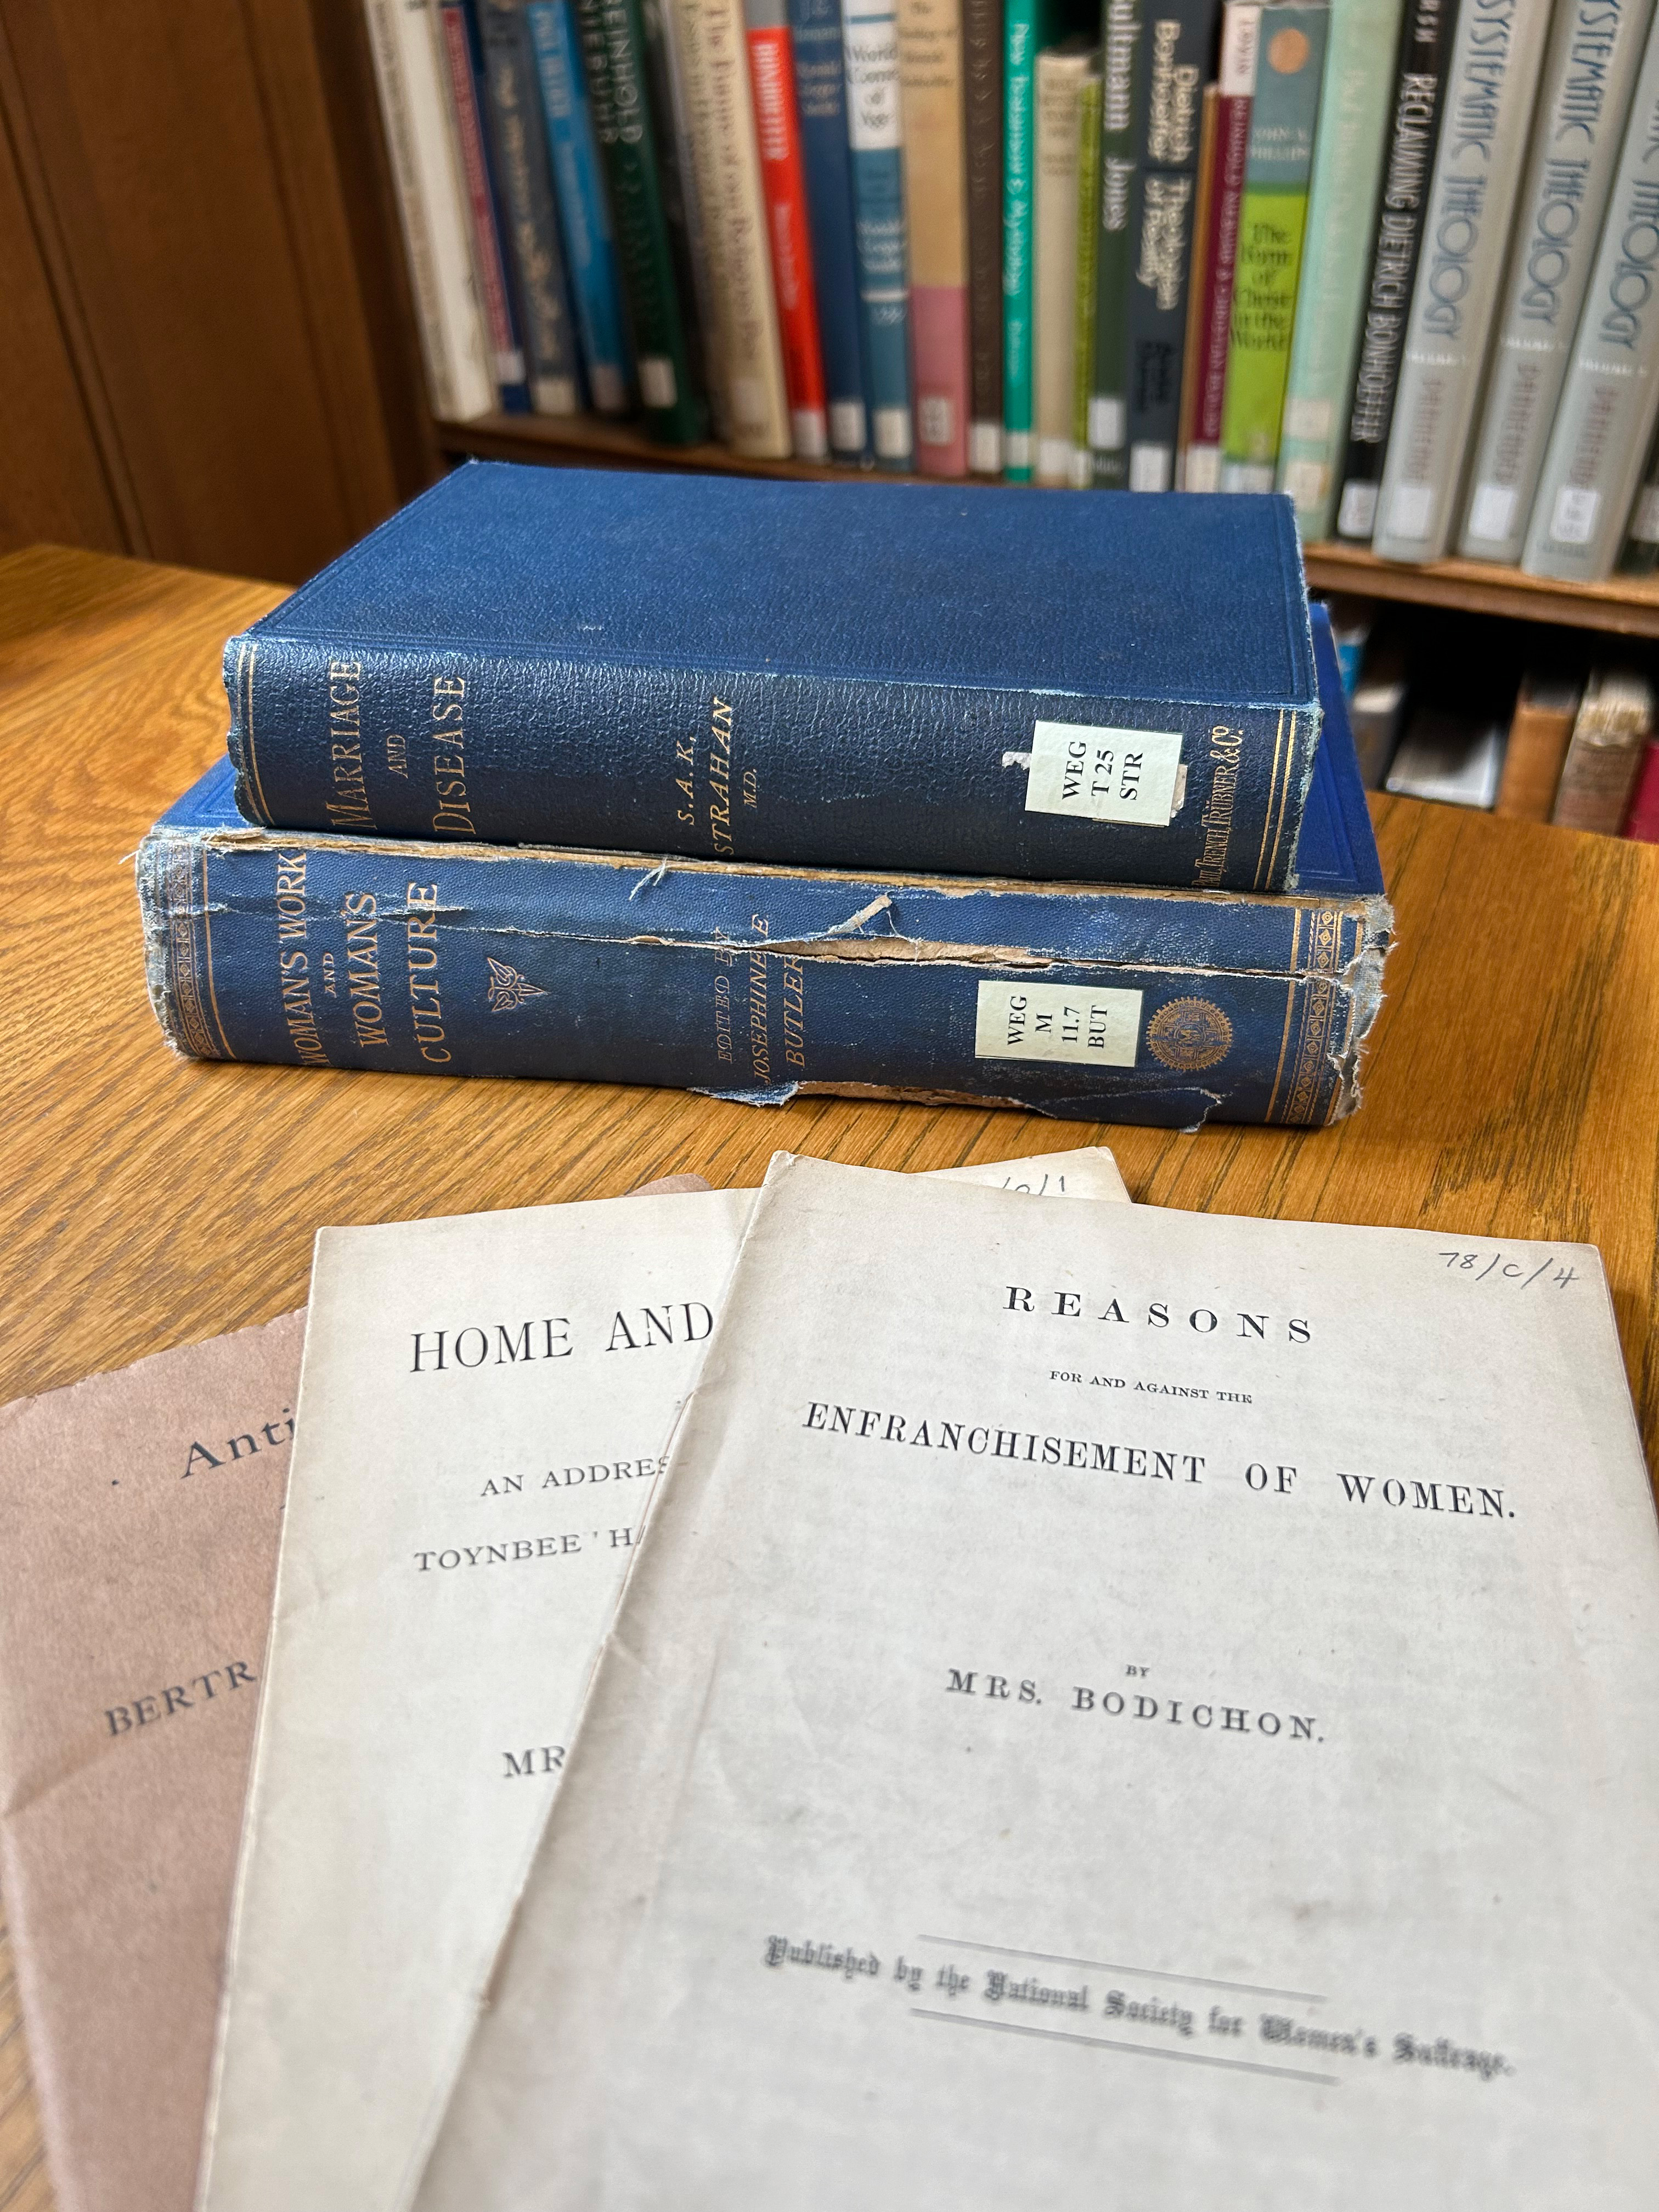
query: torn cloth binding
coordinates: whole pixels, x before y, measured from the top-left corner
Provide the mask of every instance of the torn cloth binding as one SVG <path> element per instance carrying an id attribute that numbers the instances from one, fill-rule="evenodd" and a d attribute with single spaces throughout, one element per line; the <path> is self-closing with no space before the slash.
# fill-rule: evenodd
<path id="1" fill-rule="evenodd" d="M 1210 1119 L 1319 1125 L 1355 1106 L 1359 1051 L 1375 1015 L 1391 925 L 1345 719 L 1330 704 L 1301 842 L 1306 892 L 1273 896 L 820 871 L 539 848 L 463 847 L 256 829 L 236 814 L 228 762 L 210 772 L 154 828 L 137 860 L 152 1000 L 170 1042 L 194 1056 L 430 1073 L 607 1080 L 684 1087 L 757 1103 L 781 1103 L 803 1090 L 963 1099 L 1067 1117 L 1190 1127 Z"/>

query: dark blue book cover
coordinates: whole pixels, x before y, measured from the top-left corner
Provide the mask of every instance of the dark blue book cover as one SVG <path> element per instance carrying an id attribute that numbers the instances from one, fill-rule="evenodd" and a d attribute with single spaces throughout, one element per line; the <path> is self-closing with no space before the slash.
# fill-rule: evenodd
<path id="1" fill-rule="evenodd" d="M 1152 493 L 1167 491 L 1174 481 L 1182 359 L 1187 324 L 1202 88 L 1212 74 L 1219 9 L 1217 0 L 1158 0 L 1143 9 L 1142 49 L 1137 76 L 1136 168 L 1130 198 L 1131 253 L 1127 308 L 1128 479 L 1133 489 Z"/>
<path id="2" fill-rule="evenodd" d="M 503 842 L 540 842 L 787 863 L 1273 890 L 1293 886 L 1297 834 L 1321 720 L 1305 589 L 1291 502 L 1281 495 L 1166 498 L 967 487 L 782 482 L 470 465 L 446 478 L 226 647 L 238 800 L 250 817 L 274 826 Z"/>
<path id="3" fill-rule="evenodd" d="M 532 0 L 525 11 L 538 70 L 560 224 L 572 286 L 592 403 L 600 413 L 622 414 L 629 410 L 632 378 L 620 276 L 572 0 Z"/>
<path id="4" fill-rule="evenodd" d="M 477 0 L 492 166 L 506 214 L 506 246 L 520 326 L 529 358 L 531 397 L 536 411 L 555 415 L 574 414 L 580 405 L 579 362 L 542 115 L 538 70 L 521 0 Z"/>
<path id="5" fill-rule="evenodd" d="M 475 0 L 440 0 L 439 21 L 459 143 L 462 171 L 471 211 L 482 298 L 502 412 L 528 413 L 532 407 L 526 357 L 505 250 L 507 226 L 484 118 L 486 100 L 482 42 Z"/>
<path id="6" fill-rule="evenodd" d="M 149 834 L 137 861 L 153 1003 L 169 1040 L 195 1056 L 334 1066 L 664 1084 L 765 1104 L 816 1090 L 971 1100 L 1070 1117 L 1190 1127 L 1209 1119 L 1319 1125 L 1352 1110 L 1360 1048 L 1376 1012 L 1391 924 L 1322 609 L 1319 648 L 1329 706 L 1304 820 L 1305 890 L 1290 897 L 830 872 L 547 848 L 483 848 L 250 828 L 234 811 L 229 763 L 221 763 Z"/>
<path id="7" fill-rule="evenodd" d="M 846 103 L 843 33 L 840 0 L 790 0 L 790 15 L 815 284 L 828 392 L 830 447 L 838 459 L 860 460 L 869 449 L 871 398 L 863 354 L 850 148 Z"/>

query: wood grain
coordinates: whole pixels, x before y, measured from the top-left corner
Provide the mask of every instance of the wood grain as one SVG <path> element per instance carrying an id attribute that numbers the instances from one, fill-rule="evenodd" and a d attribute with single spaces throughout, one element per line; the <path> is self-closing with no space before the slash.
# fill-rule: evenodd
<path id="1" fill-rule="evenodd" d="M 1616 574 L 1599 583 L 1586 584 L 1531 576 L 1517 568 L 1455 558 L 1425 564 L 1385 561 L 1366 546 L 1328 541 L 1307 547 L 1308 580 L 1319 589 L 1541 623 L 1557 623 L 1620 635 L 1650 638 L 1659 636 L 1659 579 Z"/>
<path id="2" fill-rule="evenodd" d="M 0 245 L 10 274 L 18 240 L 33 240 L 45 284 L 23 258 L 0 395 L 21 404 L 6 419 L 18 434 L 0 526 L 68 534 L 85 543 L 301 580 L 367 531 L 433 473 L 429 432 L 415 452 L 398 421 L 415 404 L 402 314 L 388 340 L 381 281 L 361 282 L 364 252 L 388 258 L 392 242 L 352 204 L 353 140 L 343 164 L 309 0 L 0 0 L 0 128 L 9 138 L 25 229 L 12 220 L 0 173 Z M 49 464 L 81 480 L 60 489 Z"/>
<path id="3" fill-rule="evenodd" d="M 7 439 L 6 467 L 0 479 L 0 548 L 10 549 L 43 533 L 104 550 L 131 550 L 91 423 L 66 335 L 45 247 L 34 226 L 15 141 L 4 122 L 4 99 L 0 97 L 0 283 L 7 303 L 8 341 L 0 350 L 0 418 L 19 434 Z M 3 52 L 0 51 L 0 82 L 4 80 Z"/>
<path id="4" fill-rule="evenodd" d="M 1595 1241 L 1604 1255 L 1650 1464 L 1659 1434 L 1655 1228 L 1659 1213 L 1659 854 L 1648 848 L 1400 800 L 1377 801 L 1377 828 L 1401 927 L 1360 1115 L 1326 1133 L 1213 1127 L 1191 1134 L 1046 1121 L 1001 1112 L 817 1100 L 765 1111 L 654 1090 L 210 1066 L 172 1058 L 149 1013 L 129 857 L 149 822 L 221 749 L 226 715 L 217 670 L 223 637 L 282 596 L 272 587 L 51 549 L 0 560 L 0 865 L 8 923 L 0 1101 L 7 1164 L 0 1195 L 0 1401 L 276 1314 L 301 1302 L 317 1226 L 622 1193 L 649 1175 L 693 1169 L 722 1187 L 758 1182 L 775 1147 L 907 1170 L 1103 1141 L 1112 1145 L 1136 1200 L 1188 1209 L 1430 1227 L 1469 1237 Z M 0 2212 L 43 2212 L 49 2202 L 7 1956 L 0 1946 Z"/>

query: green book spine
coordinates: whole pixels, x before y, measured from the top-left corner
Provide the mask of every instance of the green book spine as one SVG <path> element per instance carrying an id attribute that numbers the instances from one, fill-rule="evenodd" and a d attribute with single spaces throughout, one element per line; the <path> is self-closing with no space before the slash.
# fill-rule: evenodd
<path id="1" fill-rule="evenodd" d="M 1291 351 L 1329 15 L 1327 0 L 1291 0 L 1264 8 L 1237 257 L 1222 434 L 1223 491 L 1273 490 Z"/>
<path id="2" fill-rule="evenodd" d="M 1304 540 L 1322 539 L 1333 531 L 1369 270 L 1362 245 L 1372 234 L 1381 186 L 1403 0 L 1341 0 L 1332 12 L 1321 96 L 1278 465 L 1278 488 L 1292 497 Z"/>
<path id="3" fill-rule="evenodd" d="M 1084 82 L 1079 98 L 1079 197 L 1072 422 L 1073 475 L 1075 488 L 1089 488 L 1093 480 L 1087 433 L 1089 404 L 1093 385 L 1099 233 L 1099 203 L 1103 88 L 1100 75 L 1093 74 Z"/>
<path id="4" fill-rule="evenodd" d="M 1035 291 L 1033 261 L 1035 66 L 1037 36 L 1037 0 L 1008 0 L 1006 15 L 1004 263 L 1004 380 L 1005 478 L 1012 483 L 1030 483 L 1032 477 L 1034 404 L 1033 345 Z"/>
<path id="5" fill-rule="evenodd" d="M 691 443 L 706 434 L 706 418 L 691 376 L 685 323 L 679 303 L 650 116 L 640 0 L 575 0 L 592 118 L 610 190 L 622 283 L 631 328 L 646 423 L 652 435 L 667 443 Z"/>
<path id="6" fill-rule="evenodd" d="M 1105 0 L 1102 25 L 1102 94 L 1098 235 L 1097 258 L 1092 377 L 1086 428 L 1093 484 L 1122 489 L 1128 481 L 1127 422 L 1128 384 L 1127 312 L 1131 256 L 1131 216 L 1135 159 L 1135 123 L 1140 76 L 1141 0 Z"/>

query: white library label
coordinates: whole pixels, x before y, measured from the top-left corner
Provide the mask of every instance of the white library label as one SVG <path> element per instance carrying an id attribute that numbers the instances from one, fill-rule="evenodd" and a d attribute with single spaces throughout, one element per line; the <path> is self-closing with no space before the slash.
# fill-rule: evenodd
<path id="1" fill-rule="evenodd" d="M 1501 542 L 1507 538 L 1513 528 L 1519 495 L 1515 487 L 1494 483 L 1484 483 L 1476 486 L 1471 502 L 1468 528 L 1471 535 L 1479 539 Z"/>
<path id="2" fill-rule="evenodd" d="M 1166 826 L 1178 809 L 1182 741 L 1182 733 L 1039 720 L 1035 722 L 1025 799 L 1025 811 L 1068 815 L 1103 822 Z"/>
<path id="3" fill-rule="evenodd" d="M 981 1059 L 1015 1059 L 1124 1067 L 1136 1065 L 1143 993 L 1136 990 L 986 980 L 977 985 L 975 1056 Z"/>
<path id="4" fill-rule="evenodd" d="M 1585 544 L 1593 536 L 1601 497 L 1596 489 L 1565 484 L 1558 491 L 1552 515 L 1550 535 L 1556 542 L 1567 544 Z"/>
<path id="5" fill-rule="evenodd" d="M 637 364 L 641 397 L 647 406 L 665 408 L 674 406 L 677 398 L 677 382 L 673 362 L 669 357 L 641 356 Z"/>

